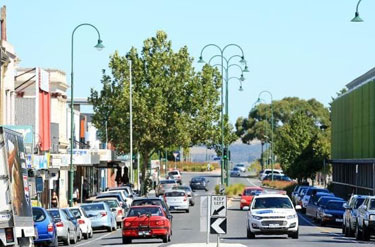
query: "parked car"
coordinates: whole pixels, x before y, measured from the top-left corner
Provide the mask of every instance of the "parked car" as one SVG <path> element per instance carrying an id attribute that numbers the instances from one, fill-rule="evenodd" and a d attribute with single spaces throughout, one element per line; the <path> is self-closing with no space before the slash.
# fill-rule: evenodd
<path id="1" fill-rule="evenodd" d="M 375 234 L 375 196 L 368 196 L 364 201 L 361 206 L 359 206 L 357 213 L 357 221 L 355 235 L 356 239 L 360 240 L 361 239 L 366 241 L 370 240 L 370 236 L 374 234 Z"/>
<path id="2" fill-rule="evenodd" d="M 129 197 L 132 198 L 134 197 L 136 193 L 134 192 L 132 187 L 130 186 L 118 186 L 120 187 L 115 187 L 107 188 L 107 191 L 112 191 L 125 190 Z"/>
<path id="3" fill-rule="evenodd" d="M 69 220 L 74 224 L 77 230 L 77 238 L 79 242 L 83 237 L 83 235 L 78 222 L 77 218 L 72 214 L 68 208 L 64 208 L 62 209 L 61 209 L 66 215 Z"/>
<path id="4" fill-rule="evenodd" d="M 121 207 L 126 211 L 128 210 L 131 204 L 129 206 L 128 202 L 128 199 L 124 199 L 124 198 L 121 194 L 115 193 L 102 193 L 98 195 L 97 195 L 95 199 L 100 199 L 104 198 L 107 199 L 111 199 L 115 198 L 116 199 L 119 201 Z M 129 202 L 130 204 L 130 201 Z"/>
<path id="5" fill-rule="evenodd" d="M 295 209 L 291 201 L 287 195 L 275 194 L 265 194 L 267 193 L 258 195 L 253 198 L 247 218 L 247 238 L 253 239 L 257 235 L 274 235 L 287 234 L 290 238 L 298 239 L 299 235 L 299 226 L 298 217 Z M 297 204 L 296 209 L 302 208 Z"/>
<path id="6" fill-rule="evenodd" d="M 291 199 L 294 204 L 297 205 L 297 198 L 299 194 L 303 188 L 307 188 L 310 186 L 299 185 L 295 187 L 291 195 Z"/>
<path id="7" fill-rule="evenodd" d="M 318 201 L 321 197 L 326 196 L 332 197 L 335 198 L 335 196 L 333 193 L 319 192 L 314 195 L 311 196 L 308 203 L 306 207 L 306 215 L 315 219 L 317 218 L 317 209 L 319 208 Z"/>
<path id="8" fill-rule="evenodd" d="M 302 199 L 302 208 L 305 209 L 306 209 L 306 207 L 309 201 L 311 196 L 314 194 L 319 193 L 317 192 L 322 192 L 329 193 L 329 191 L 328 189 L 313 187 L 309 187 L 306 192 Z"/>
<path id="9" fill-rule="evenodd" d="M 246 166 L 243 164 L 236 164 L 234 168 L 238 168 L 242 173 L 246 172 Z"/>
<path id="10" fill-rule="evenodd" d="M 318 201 L 318 206 L 316 216 L 316 222 L 320 222 L 322 217 L 323 213 L 322 214 L 323 211 L 326 207 L 329 202 L 333 200 L 340 200 L 344 202 L 345 203 L 344 199 L 334 196 L 322 196 Z"/>
<path id="11" fill-rule="evenodd" d="M 230 172 L 230 176 L 233 177 L 240 177 L 241 175 L 241 171 L 238 167 L 234 167 Z"/>
<path id="12" fill-rule="evenodd" d="M 321 226 L 325 226 L 327 224 L 337 224 L 342 225 L 343 221 L 344 207 L 343 208 L 344 201 L 342 200 L 330 200 L 322 209 L 320 212 L 320 224 Z"/>
<path id="13" fill-rule="evenodd" d="M 175 180 L 171 179 L 167 180 L 160 180 L 159 184 L 158 185 L 155 190 L 156 197 L 157 196 L 164 195 L 165 191 L 171 189 L 173 187 L 178 185 L 178 184 Z"/>
<path id="14" fill-rule="evenodd" d="M 198 177 L 193 177 L 190 182 L 190 187 L 192 188 L 193 192 L 196 190 L 203 190 L 208 191 L 207 184 L 208 186 L 209 180 L 202 176 L 196 176 Z"/>
<path id="15" fill-rule="evenodd" d="M 171 191 L 166 191 L 164 195 L 164 198 L 169 208 L 169 210 L 176 210 L 176 211 L 180 210 L 187 211 L 185 212 L 189 213 L 189 200 L 184 190 L 169 190 Z"/>
<path id="16" fill-rule="evenodd" d="M 295 197 L 296 205 L 298 205 L 302 206 L 302 200 L 307 191 L 310 187 L 310 186 L 306 188 L 302 188 L 297 196 Z"/>
<path id="17" fill-rule="evenodd" d="M 106 195 L 119 195 L 121 198 L 120 197 L 119 202 L 121 202 L 125 203 L 127 208 L 129 208 L 132 202 L 132 197 L 130 197 L 126 190 L 111 190 L 113 191 L 108 191 L 102 192 L 95 198 L 103 198 L 107 196 L 108 197 L 110 197 Z"/>
<path id="18" fill-rule="evenodd" d="M 178 182 L 181 186 L 182 182 L 182 177 L 181 173 L 177 170 L 173 170 L 173 171 L 168 172 L 167 179 L 173 179 L 177 181 L 177 184 Z"/>
<path id="19" fill-rule="evenodd" d="M 167 203 L 162 198 L 158 197 L 139 197 L 141 198 L 136 198 L 133 200 L 132 207 L 136 206 L 153 205 L 161 206 L 163 210 L 164 210 L 167 217 L 170 221 L 172 225 L 173 216 L 170 212 Z"/>
<path id="20" fill-rule="evenodd" d="M 121 228 L 122 226 L 123 217 L 125 216 L 125 213 L 123 209 L 120 205 L 118 200 L 115 198 L 97 198 L 92 202 L 102 202 L 107 203 L 115 217 L 116 221 L 117 228 Z"/>
<path id="21" fill-rule="evenodd" d="M 35 246 L 36 245 L 45 245 L 53 247 L 57 247 L 58 245 L 58 239 L 56 226 L 54 222 L 54 220 L 44 208 L 38 207 L 33 207 L 32 209 L 33 219 L 35 226 L 37 230 L 37 237 L 34 241 Z"/>
<path id="22" fill-rule="evenodd" d="M 356 228 L 357 215 L 358 209 L 362 204 L 367 197 L 368 196 L 360 195 L 352 195 L 346 204 L 345 202 L 344 204 L 345 212 L 343 216 L 343 233 L 346 237 L 350 237 L 354 236 L 354 235 Z"/>
<path id="23" fill-rule="evenodd" d="M 240 208 L 242 211 L 245 206 L 249 207 L 253 199 L 253 197 L 259 194 L 264 191 L 263 188 L 259 187 L 245 187 L 243 191 L 241 195 L 240 193 L 241 198 L 240 203 Z"/>
<path id="24" fill-rule="evenodd" d="M 186 185 L 179 185 L 181 186 L 176 186 L 171 189 L 174 190 L 184 190 L 187 195 L 189 199 L 189 202 L 190 206 L 194 206 L 195 204 L 195 200 L 194 195 L 190 186 Z"/>
<path id="25" fill-rule="evenodd" d="M 80 207 L 71 207 L 69 208 L 68 208 L 72 214 L 76 217 L 80 228 L 84 238 L 86 239 L 94 237 L 93 236 L 93 230 L 91 224 L 91 220 L 86 213 L 86 211 Z"/>
<path id="26" fill-rule="evenodd" d="M 59 241 L 63 241 L 65 245 L 69 245 L 70 243 L 75 244 L 77 243 L 78 239 L 78 235 L 79 235 L 77 227 L 75 226 L 73 222 L 69 220 L 64 212 L 60 209 L 48 209 L 49 214 L 53 217 L 56 225 L 58 238 Z"/>
<path id="27" fill-rule="evenodd" d="M 107 229 L 108 233 L 116 229 L 116 221 L 114 216 L 112 212 L 107 204 L 103 202 L 95 202 L 87 204 L 83 204 L 80 206 L 84 209 L 91 220 L 93 230 L 94 229 Z"/>
<path id="28" fill-rule="evenodd" d="M 143 238 L 161 238 L 165 244 L 166 243 L 171 240 L 172 231 L 171 224 L 167 216 L 161 206 L 155 205 L 149 205 L 145 206 L 139 206 L 131 207 L 127 216 L 124 220 L 123 224 L 122 235 L 122 244 L 131 244 L 132 239 Z"/>
<path id="29" fill-rule="evenodd" d="M 260 180 L 262 181 L 264 178 L 265 177 L 270 174 L 272 174 L 272 169 L 265 169 L 260 175 Z M 273 174 L 276 175 L 284 175 L 283 171 L 282 170 L 274 169 L 273 170 Z"/>
<path id="30" fill-rule="evenodd" d="M 263 181 L 271 180 L 273 179 L 275 181 L 281 181 L 292 182 L 292 179 L 287 176 L 283 174 L 275 174 L 274 172 L 272 176 L 272 173 L 271 173 L 267 175 L 263 178 L 262 182 Z"/>

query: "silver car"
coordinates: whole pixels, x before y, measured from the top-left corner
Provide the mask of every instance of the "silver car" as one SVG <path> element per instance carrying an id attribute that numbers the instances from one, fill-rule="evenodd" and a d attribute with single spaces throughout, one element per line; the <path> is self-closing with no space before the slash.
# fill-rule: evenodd
<path id="1" fill-rule="evenodd" d="M 69 245 L 70 243 L 75 244 L 77 243 L 78 239 L 78 230 L 74 223 L 68 219 L 66 214 L 60 209 L 48 209 L 49 214 L 53 217 L 56 226 L 58 239 L 59 241 L 63 241 L 65 245 Z"/>
<path id="2" fill-rule="evenodd" d="M 169 210 L 183 210 L 189 213 L 189 200 L 184 190 L 169 190 L 165 192 L 164 197 L 165 200 L 169 208 Z"/>
<path id="3" fill-rule="evenodd" d="M 97 202 L 93 203 L 83 204 L 81 206 L 86 212 L 88 216 L 91 220 L 93 230 L 94 229 L 105 229 L 109 232 L 116 230 L 116 221 L 115 217 L 110 208 L 106 203 L 102 202 Z"/>
<path id="4" fill-rule="evenodd" d="M 117 227 L 120 228 L 122 227 L 122 223 L 123 219 L 125 216 L 126 212 L 124 212 L 125 210 L 120 206 L 119 201 L 115 198 L 97 198 L 92 202 L 105 202 L 110 208 L 116 219 Z"/>
<path id="5" fill-rule="evenodd" d="M 191 187 L 188 185 L 179 185 L 181 186 L 176 186 L 171 189 L 174 190 L 181 190 L 185 191 L 185 192 L 187 195 L 189 199 L 189 202 L 190 206 L 194 206 L 195 204 L 195 197 L 193 192 L 192 191 Z"/>

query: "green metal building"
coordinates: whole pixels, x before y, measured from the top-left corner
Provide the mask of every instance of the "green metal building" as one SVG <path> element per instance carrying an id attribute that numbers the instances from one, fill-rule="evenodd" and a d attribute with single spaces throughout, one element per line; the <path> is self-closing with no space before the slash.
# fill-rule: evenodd
<path id="1" fill-rule="evenodd" d="M 335 99 L 332 104 L 331 120 L 332 124 L 332 143 L 331 152 L 333 171 L 333 180 L 334 192 L 343 197 L 348 197 L 351 193 L 362 194 L 375 194 L 375 94 L 375 68 L 374 68 L 346 85 L 348 92 Z"/>

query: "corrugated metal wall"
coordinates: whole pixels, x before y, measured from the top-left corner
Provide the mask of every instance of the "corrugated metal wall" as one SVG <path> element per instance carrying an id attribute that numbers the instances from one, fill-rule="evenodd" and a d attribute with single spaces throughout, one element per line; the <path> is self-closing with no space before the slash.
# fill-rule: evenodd
<path id="1" fill-rule="evenodd" d="M 36 115 L 35 110 L 35 98 L 26 98 L 16 97 L 15 102 L 15 113 L 16 111 L 15 118 L 15 124 L 18 125 L 30 125 L 34 128 L 32 129 L 35 130 L 35 119 Z"/>

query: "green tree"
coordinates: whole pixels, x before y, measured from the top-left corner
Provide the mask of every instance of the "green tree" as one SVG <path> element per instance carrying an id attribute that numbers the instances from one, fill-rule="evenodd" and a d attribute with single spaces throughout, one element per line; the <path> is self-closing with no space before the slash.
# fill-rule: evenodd
<path id="1" fill-rule="evenodd" d="M 92 89 L 90 100 L 93 104 L 94 112 L 93 121 L 96 127 L 103 133 L 104 123 L 107 122 L 109 140 L 120 153 L 129 153 L 129 59 L 132 63 L 133 93 L 133 140 L 135 151 L 140 152 L 142 159 L 141 173 L 144 179 L 146 175 L 146 170 L 149 159 L 155 151 L 177 146 L 186 147 L 197 144 L 207 143 L 216 137 L 220 110 L 218 103 L 219 99 L 219 89 L 221 85 L 221 76 L 217 70 L 209 66 L 204 66 L 201 72 L 196 72 L 192 65 L 193 60 L 190 56 L 186 46 L 181 48 L 175 53 L 172 49 L 172 43 L 167 38 L 166 32 L 158 31 L 155 37 L 146 39 L 140 52 L 133 46 L 125 57 L 116 52 L 110 57 L 109 67 L 112 75 L 107 75 L 104 71 L 102 81 L 103 87 L 99 92 Z M 102 133 L 100 138 L 105 139 Z"/>

